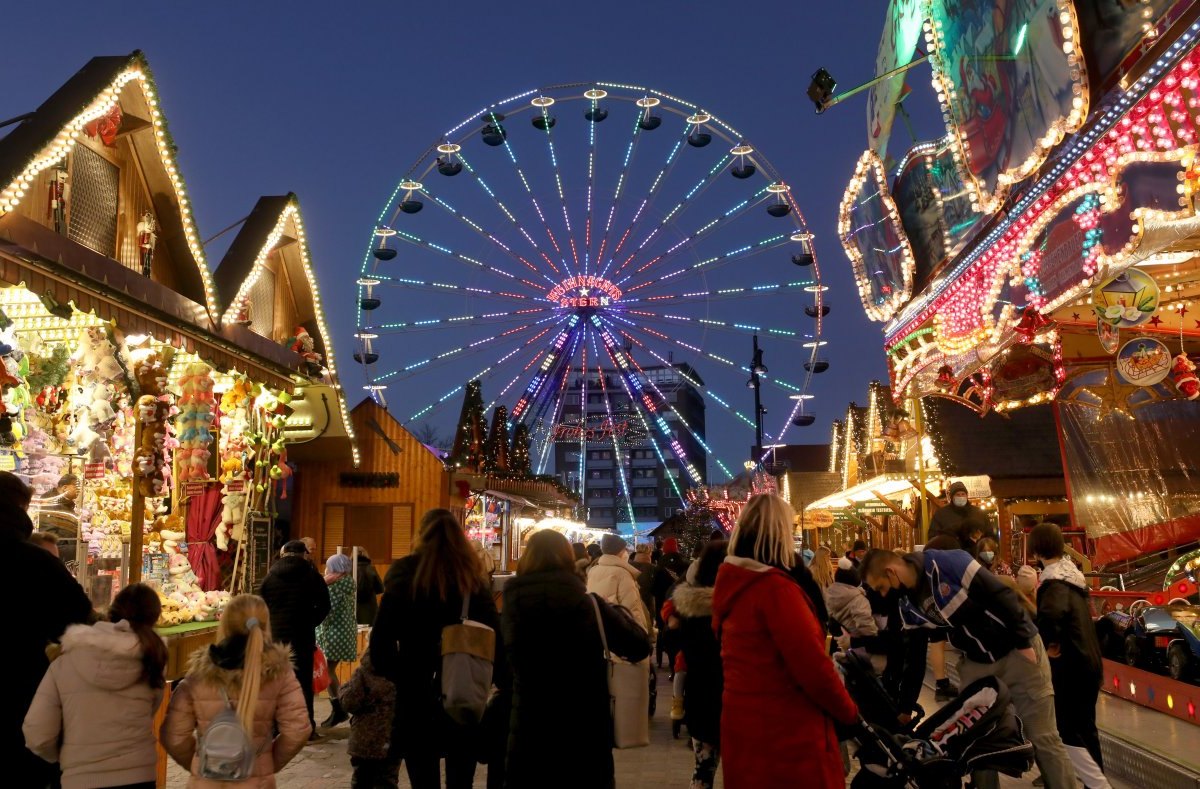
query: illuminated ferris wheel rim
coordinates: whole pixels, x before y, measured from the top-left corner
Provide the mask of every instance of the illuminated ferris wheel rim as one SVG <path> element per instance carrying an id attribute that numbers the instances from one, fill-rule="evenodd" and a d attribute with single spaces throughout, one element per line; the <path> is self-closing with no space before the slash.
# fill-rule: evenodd
<path id="1" fill-rule="evenodd" d="M 608 116 L 604 109 L 597 120 L 592 115 L 603 103 L 614 102 L 633 104 L 647 120 L 660 111 L 684 119 L 690 132 L 718 138 L 727 146 L 728 161 L 720 164 L 719 171 L 732 170 L 732 162 L 750 163 L 749 175 L 735 175 L 742 179 L 755 175 L 767 181 L 765 192 L 780 204 L 786 203 L 788 210 L 772 216 L 790 216 L 795 231 L 786 234 L 790 241 L 802 243 L 811 280 L 802 284 L 815 303 L 805 311 L 815 320 L 809 342 L 804 344 L 808 357 L 801 387 L 788 385 L 796 404 L 780 435 L 799 412 L 809 425 L 812 418 L 804 416 L 814 373 L 822 372 L 829 364 L 817 358 L 818 349 L 826 344 L 821 338 L 823 318 L 827 312 L 819 265 L 806 219 L 777 170 L 735 127 L 699 105 L 663 91 L 615 82 L 573 82 L 538 88 L 511 96 L 474 112 L 431 144 L 408 169 L 392 193 L 378 219 L 363 262 L 363 278 L 359 280 L 360 304 L 364 286 L 380 283 L 374 277 L 380 262 L 371 260 L 381 239 L 397 234 L 393 226 L 402 213 L 414 213 L 401 205 L 415 194 L 425 192 L 425 180 L 440 177 L 433 172 L 463 150 L 465 144 L 475 136 L 499 129 L 503 142 L 487 142 L 488 146 L 508 145 L 508 134 L 501 125 L 528 113 L 536 128 L 547 133 L 556 124 L 551 109 L 568 103 L 588 103 L 592 108 L 586 118 L 594 125 Z M 555 305 L 558 320 L 550 323 L 546 331 L 560 326 L 568 315 L 587 324 L 593 315 L 600 314 L 614 335 L 623 337 L 622 342 L 637 342 L 612 318 L 623 319 L 618 304 L 629 293 L 609 277 L 584 274 L 561 274 L 547 279 L 541 298 Z M 373 363 L 363 364 L 368 390 L 374 396 L 387 387 L 383 380 L 396 373 L 376 376 Z M 378 335 L 360 311 L 359 342 Z M 652 125 L 634 129 L 635 136 L 661 126 L 661 117 Z M 643 345 L 643 349 L 662 361 L 662 357 Z M 589 276 L 596 281 L 576 282 Z M 693 239 L 685 239 L 690 250 Z M 686 348 L 698 349 L 679 341 Z"/>

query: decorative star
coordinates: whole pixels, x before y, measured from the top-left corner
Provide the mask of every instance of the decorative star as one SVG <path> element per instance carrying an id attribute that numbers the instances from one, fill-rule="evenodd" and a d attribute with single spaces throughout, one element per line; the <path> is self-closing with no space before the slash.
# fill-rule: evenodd
<path id="1" fill-rule="evenodd" d="M 1077 312 L 1073 313 L 1072 312 L 1072 316 L 1073 320 L 1077 321 L 1081 320 L 1081 314 Z"/>
<path id="2" fill-rule="evenodd" d="M 1162 323 L 1162 319 L 1157 315 L 1155 315 L 1149 319 L 1149 323 L 1154 326 L 1157 327 Z"/>
<path id="3" fill-rule="evenodd" d="M 1194 322 L 1197 329 L 1200 329 L 1200 320 L 1195 320 L 1194 318 Z"/>
<path id="4" fill-rule="evenodd" d="M 580 295 L 583 296 L 588 296 L 589 292 L 589 288 L 585 287 L 581 287 L 579 290 Z"/>
<path id="5" fill-rule="evenodd" d="M 1179 314 L 1181 317 L 1187 314 L 1189 311 L 1186 306 L 1180 307 Z"/>

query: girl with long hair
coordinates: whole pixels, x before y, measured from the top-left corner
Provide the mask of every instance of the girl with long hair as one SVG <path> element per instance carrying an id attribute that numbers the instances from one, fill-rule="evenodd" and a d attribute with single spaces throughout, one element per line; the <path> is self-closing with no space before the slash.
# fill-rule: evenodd
<path id="1" fill-rule="evenodd" d="M 468 618 L 499 631 L 499 619 L 486 576 L 462 526 L 449 510 L 433 509 L 422 516 L 412 554 L 394 562 L 385 579 L 385 591 L 370 639 L 370 651 L 375 670 L 396 685 L 396 708 L 389 754 L 404 762 L 413 789 L 434 789 L 441 786 L 439 760 L 443 755 L 446 761 L 446 785 L 451 789 L 471 787 L 476 767 L 475 733 L 453 723 L 443 710 L 440 703 L 441 630 L 460 620 L 466 598 Z M 503 684 L 506 671 L 502 650 L 498 649 L 493 669 L 497 684 Z"/>
<path id="2" fill-rule="evenodd" d="M 813 559 L 809 566 L 809 570 L 814 580 L 822 590 L 828 588 L 834 581 L 834 573 L 830 550 L 824 546 L 819 546 Z"/>
<path id="3" fill-rule="evenodd" d="M 38 689 L 23 726 L 27 748 L 47 761 L 61 764 L 63 789 L 105 787 L 131 787 L 150 789 L 155 786 L 156 758 L 153 718 L 162 697 L 168 650 L 153 628 L 162 611 L 156 591 L 141 583 L 126 586 L 114 599 L 106 620 L 91 626 L 73 625 L 67 629 L 62 640 L 62 655 L 51 664 Z"/>
<path id="4" fill-rule="evenodd" d="M 799 775 L 814 787 L 845 787 L 834 720 L 850 725 L 858 713 L 824 648 L 824 637 L 812 602 L 789 572 L 797 560 L 792 541 L 794 511 L 786 501 L 772 493 L 752 497 L 744 508 L 731 535 L 729 553 L 718 571 L 712 602 L 712 625 L 720 643 L 724 682 L 720 729 L 721 759 L 725 785 L 728 789 L 781 789 L 795 785 Z"/>
<path id="5" fill-rule="evenodd" d="M 349 556 L 338 553 L 328 557 L 324 577 L 331 605 L 330 612 L 318 627 L 316 633 L 317 643 L 326 657 L 330 681 L 328 693 L 331 704 L 331 714 L 320 724 L 322 728 L 334 727 L 349 719 L 349 715 L 343 710 L 338 699 L 339 687 L 336 672 L 337 665 L 342 662 L 353 662 L 358 659 L 357 644 L 357 625 L 355 619 L 355 607 L 356 589 L 352 573 L 352 563 Z"/>
<path id="6" fill-rule="evenodd" d="M 578 789 L 610 789 L 614 786 L 613 731 L 603 649 L 594 607 L 575 568 L 576 561 L 571 546 L 562 534 L 546 528 L 531 535 L 519 563 L 516 577 L 509 580 L 504 587 L 502 624 L 503 636 L 513 674 L 512 712 L 507 755 L 508 785 L 526 789 L 557 789 L 566 785 Z M 616 655 L 634 662 L 646 659 L 651 651 L 648 634 L 632 620 L 598 599 L 609 649 Z"/>
<path id="7" fill-rule="evenodd" d="M 160 734 L 163 747 L 176 762 L 191 771 L 189 789 L 215 789 L 238 786 L 272 789 L 276 786 L 274 777 L 303 747 L 311 732 L 304 697 L 292 668 L 288 647 L 271 641 L 270 616 L 263 598 L 245 593 L 230 600 L 218 624 L 215 644 L 193 653 L 187 675 L 174 690 Z M 196 755 L 198 740 L 217 714 L 232 706 L 257 753 L 251 778 L 237 783 L 209 781 L 198 777 Z"/>

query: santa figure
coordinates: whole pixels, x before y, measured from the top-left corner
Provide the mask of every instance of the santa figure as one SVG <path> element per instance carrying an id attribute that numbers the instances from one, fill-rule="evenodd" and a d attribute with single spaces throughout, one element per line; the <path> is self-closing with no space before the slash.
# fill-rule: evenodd
<path id="1" fill-rule="evenodd" d="M 1184 397 L 1189 400 L 1196 400 L 1200 395 L 1200 382 L 1195 373 L 1196 365 L 1190 361 L 1185 353 L 1181 353 L 1174 358 L 1170 375 L 1175 386 Z"/>

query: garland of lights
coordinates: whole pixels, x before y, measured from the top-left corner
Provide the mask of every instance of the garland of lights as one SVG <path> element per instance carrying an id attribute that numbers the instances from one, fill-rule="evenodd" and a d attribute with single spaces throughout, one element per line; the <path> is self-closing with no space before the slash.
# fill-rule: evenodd
<path id="1" fill-rule="evenodd" d="M 912 298 L 914 276 L 916 265 L 909 241 L 901 223 L 897 207 L 888 190 L 885 170 L 882 162 L 873 150 L 867 149 L 860 158 L 839 209 L 838 234 L 844 249 L 850 259 L 860 298 L 865 312 L 870 319 L 883 322 L 891 319 L 902 306 Z M 855 208 L 871 199 L 860 202 L 861 192 L 868 183 L 871 178 L 876 191 L 875 196 L 883 207 L 883 220 L 889 223 L 898 240 L 894 248 L 882 251 L 876 249 L 870 250 L 876 257 L 899 256 L 902 284 L 883 301 L 873 300 L 871 280 L 863 251 L 857 242 L 858 232 L 864 228 L 851 227 Z"/>
<path id="2" fill-rule="evenodd" d="M 13 211 L 32 188 L 39 174 L 63 161 L 74 147 L 87 124 L 109 114 L 120 102 L 121 91 L 129 83 L 136 82 L 149 109 L 159 157 L 174 190 L 184 234 L 204 287 L 207 311 L 214 321 L 219 314 L 215 288 L 199 235 L 193 221 L 191 207 L 175 156 L 175 146 L 167 128 L 166 119 L 158 109 L 157 90 L 147 62 L 142 53 L 138 52 L 130 57 L 128 67 L 119 73 L 107 87 L 96 95 L 84 109 L 57 132 L 53 139 L 34 156 L 8 185 L 0 189 L 0 216 Z"/>
<path id="3" fill-rule="evenodd" d="M 926 0 L 924 30 L 926 44 L 930 51 L 931 81 L 943 114 L 951 142 L 955 150 L 954 159 L 977 211 L 990 214 L 999 210 L 1012 187 L 1037 171 L 1045 162 L 1050 153 L 1066 136 L 1079 130 L 1088 116 L 1088 87 L 1086 69 L 1081 59 L 1082 51 L 1080 30 L 1071 0 L 1057 0 L 1058 21 L 1061 25 L 1063 52 L 1070 70 L 1072 103 L 1068 114 L 1053 121 L 1024 162 L 998 173 L 996 187 L 990 192 L 972 171 L 970 146 L 965 134 L 959 127 L 956 119 L 962 116 L 956 78 L 945 59 L 947 55 L 946 37 L 941 19 L 944 15 L 935 12 L 940 0 Z"/>

